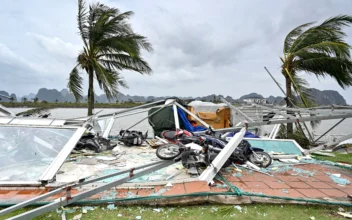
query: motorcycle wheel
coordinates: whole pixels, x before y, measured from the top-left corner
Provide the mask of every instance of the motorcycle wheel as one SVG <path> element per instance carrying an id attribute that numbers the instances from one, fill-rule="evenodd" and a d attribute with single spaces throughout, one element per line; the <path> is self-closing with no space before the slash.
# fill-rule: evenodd
<path id="1" fill-rule="evenodd" d="M 165 160 L 170 160 L 175 158 L 181 154 L 181 151 L 178 145 L 172 144 L 166 144 L 162 146 L 161 146 L 156 150 L 156 154 L 158 158 Z"/>
<path id="2" fill-rule="evenodd" d="M 255 152 L 255 154 L 253 154 L 253 153 L 249 155 L 249 161 L 254 164 L 260 167 L 266 168 L 271 165 L 272 161 L 272 159 L 270 155 L 264 152 Z"/>

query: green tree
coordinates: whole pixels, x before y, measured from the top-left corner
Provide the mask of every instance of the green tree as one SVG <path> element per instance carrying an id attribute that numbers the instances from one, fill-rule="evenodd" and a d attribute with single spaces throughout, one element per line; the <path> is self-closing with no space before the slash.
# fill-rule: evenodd
<path id="1" fill-rule="evenodd" d="M 57 98 L 55 101 L 55 103 L 58 103 L 59 102 Z"/>
<path id="2" fill-rule="evenodd" d="M 10 97 L 9 101 L 10 99 L 10 103 L 13 103 L 14 102 L 14 98 L 12 97 Z"/>
<path id="3" fill-rule="evenodd" d="M 26 103 L 27 102 L 27 98 L 24 97 L 23 99 L 23 103 Z"/>
<path id="4" fill-rule="evenodd" d="M 315 102 L 310 95 L 309 85 L 305 79 L 297 73 L 304 72 L 314 75 L 318 77 L 324 77 L 329 76 L 336 80 L 339 85 L 344 89 L 352 85 L 352 65 L 350 53 L 351 46 L 343 40 L 347 35 L 343 32 L 342 28 L 348 26 L 352 23 L 352 17 L 345 15 L 340 15 L 326 20 L 319 25 L 313 25 L 316 23 L 307 23 L 297 27 L 290 32 L 285 38 L 283 50 L 283 57 L 280 57 L 282 64 L 281 72 L 285 78 L 286 84 L 286 103 L 288 107 L 292 107 L 295 101 L 294 96 L 299 97 L 302 104 L 307 107 L 311 106 Z M 291 138 L 293 131 L 293 124 L 287 124 L 287 135 Z"/>
<path id="5" fill-rule="evenodd" d="M 122 70 L 129 70 L 138 72 L 142 74 L 151 74 L 151 69 L 148 64 L 141 56 L 141 50 L 144 49 L 148 51 L 152 51 L 152 47 L 145 37 L 137 34 L 133 31 L 128 21 L 133 12 L 130 11 L 122 13 L 116 8 L 112 8 L 100 3 L 91 4 L 87 10 L 83 0 L 78 0 L 78 24 L 79 32 L 84 44 L 83 49 L 79 54 L 77 58 L 77 64 L 70 73 L 68 87 L 78 101 L 83 98 L 82 83 L 83 79 L 78 72 L 83 69 L 88 75 L 88 115 L 92 115 L 92 111 L 94 107 L 94 91 L 93 82 L 95 77 L 99 86 L 105 93 L 109 100 L 117 96 L 119 86 L 128 87 L 120 74 Z"/>
<path id="6" fill-rule="evenodd" d="M 36 103 L 40 100 L 36 97 L 33 99 L 34 103 Z"/>

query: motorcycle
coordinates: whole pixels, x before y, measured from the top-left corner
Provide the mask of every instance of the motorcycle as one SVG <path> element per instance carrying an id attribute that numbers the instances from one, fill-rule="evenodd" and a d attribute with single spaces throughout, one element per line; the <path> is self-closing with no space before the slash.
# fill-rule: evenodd
<path id="1" fill-rule="evenodd" d="M 215 133 L 209 128 L 205 135 L 200 135 L 196 136 L 189 132 L 181 131 L 167 131 L 163 132 L 161 136 L 169 142 L 172 142 L 159 147 L 156 152 L 156 155 L 161 159 L 167 160 L 175 158 L 184 152 L 193 149 L 193 151 L 204 154 L 208 154 L 207 159 L 211 162 L 221 150 L 225 147 L 228 142 L 223 139 L 214 137 Z M 271 165 L 272 159 L 269 154 L 265 153 L 263 149 L 259 148 L 252 147 L 248 141 L 242 140 L 241 142 L 231 155 L 229 159 L 232 163 L 243 164 L 249 161 L 257 166 L 265 168 Z"/>

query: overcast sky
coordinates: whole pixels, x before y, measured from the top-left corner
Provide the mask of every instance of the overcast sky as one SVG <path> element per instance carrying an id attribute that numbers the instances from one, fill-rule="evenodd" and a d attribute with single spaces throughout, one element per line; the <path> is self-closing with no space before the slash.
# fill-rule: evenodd
<path id="1" fill-rule="evenodd" d="M 144 55 L 154 71 L 152 76 L 145 76 L 132 72 L 122 72 L 130 88 L 120 92 L 133 95 L 154 95 L 201 96 L 215 93 L 236 98 L 251 92 L 256 92 L 266 97 L 270 95 L 283 96 L 264 69 L 265 65 L 283 86 L 284 79 L 280 72 L 282 49 L 285 35 L 292 29 L 301 24 L 313 21 L 321 22 L 329 17 L 341 14 L 352 14 L 352 0 L 306 0 L 286 1 L 280 0 L 272 1 L 198 0 L 103 0 L 99 2 L 119 8 L 123 11 L 130 10 L 136 12 L 130 21 L 135 31 L 147 37 L 154 47 L 154 52 Z M 13 0 L 2 2 L 0 9 L 0 89 L 20 96 L 35 93 L 42 87 L 61 89 L 66 87 L 68 75 L 75 64 L 75 58 L 82 45 L 76 25 L 77 0 Z M 311 86 L 321 90 L 337 90 L 344 96 L 348 103 L 352 105 L 352 87 L 345 90 L 339 88 L 338 84 L 329 77 L 320 80 L 304 73 Z M 349 36 L 348 43 L 352 44 L 352 28 L 345 29 Z"/>

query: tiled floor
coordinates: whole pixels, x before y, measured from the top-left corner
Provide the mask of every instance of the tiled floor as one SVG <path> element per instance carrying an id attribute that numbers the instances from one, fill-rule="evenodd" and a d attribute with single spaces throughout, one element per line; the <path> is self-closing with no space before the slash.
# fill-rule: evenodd
<path id="1" fill-rule="evenodd" d="M 312 164 L 310 165 L 295 166 L 295 168 L 300 169 L 304 171 L 300 174 L 290 171 L 272 173 L 272 176 L 265 175 L 260 173 L 244 171 L 240 174 L 233 170 L 222 170 L 220 174 L 225 178 L 234 186 L 246 192 L 258 193 L 273 196 L 280 196 L 296 198 L 331 198 L 335 200 L 339 200 L 348 201 L 347 195 L 352 194 L 352 184 L 340 185 L 335 183 L 328 173 L 337 173 L 341 174 L 341 178 L 347 179 L 352 183 L 352 172 L 338 168 L 328 167 L 321 165 Z M 93 196 L 87 199 L 91 200 L 108 199 L 119 199 L 154 196 L 170 196 L 184 194 L 201 193 L 199 192 L 210 193 L 228 192 L 231 187 L 219 182 L 214 186 L 210 187 L 203 181 L 195 181 L 193 182 L 176 183 L 171 186 L 162 185 L 140 188 L 126 189 L 112 188 L 112 189 Z M 32 198 L 47 191 L 39 188 L 38 190 L 0 190 L 0 203 L 14 203 Z M 65 195 L 65 192 L 45 200 L 48 201 L 56 199 Z M 314 172 L 314 175 L 306 176 L 306 171 Z M 74 190 L 72 193 L 74 195 L 83 191 Z"/>

